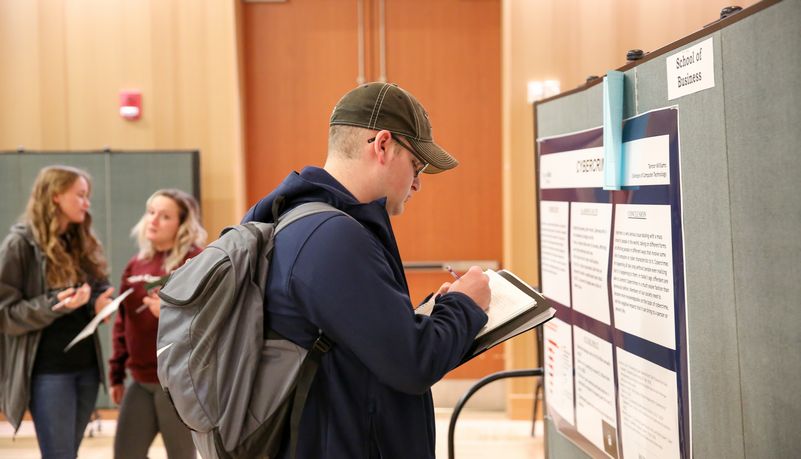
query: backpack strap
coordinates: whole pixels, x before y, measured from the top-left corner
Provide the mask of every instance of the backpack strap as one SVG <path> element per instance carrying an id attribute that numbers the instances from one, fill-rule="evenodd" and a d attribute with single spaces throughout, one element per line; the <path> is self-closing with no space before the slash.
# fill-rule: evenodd
<path id="1" fill-rule="evenodd" d="M 290 418 L 290 458 L 294 459 L 296 457 L 299 435 L 300 421 L 310 390 L 323 355 L 331 349 L 333 342 L 320 330 L 317 338 L 301 364 L 296 380 L 296 384 Z M 319 213 L 332 211 L 341 213 L 351 218 L 347 213 L 324 202 L 315 201 L 302 204 L 285 213 L 278 218 L 275 230 L 276 234 L 294 222 L 307 216 Z"/>
<path id="2" fill-rule="evenodd" d="M 257 249 L 256 253 L 262 253 L 265 241 L 263 233 L 251 222 L 241 225 L 257 239 Z M 262 273 L 259 267 L 259 257 L 250 257 L 251 275 L 257 281 L 256 275 L 257 276 Z M 224 234 L 228 228 L 222 232 Z"/>
<path id="3" fill-rule="evenodd" d="M 299 205 L 283 214 L 278 218 L 275 230 L 276 234 L 283 229 L 299 219 L 315 214 L 332 211 L 333 212 L 337 212 L 352 218 L 345 212 L 325 202 L 316 201 L 314 202 L 309 202 Z"/>
<path id="4" fill-rule="evenodd" d="M 326 212 L 337 212 L 352 218 L 345 212 L 325 202 L 309 202 L 297 206 L 281 215 L 274 217 L 275 226 L 271 237 L 275 237 L 279 231 L 300 219 L 314 214 Z M 260 283 L 259 279 L 264 278 L 266 271 L 266 259 L 257 257 L 250 257 L 250 265 L 251 274 L 255 282 Z M 265 236 L 261 229 L 253 222 L 249 222 L 242 225 L 243 228 L 251 233 L 257 240 L 257 252 L 262 254 L 265 242 Z M 273 203 L 273 214 L 279 213 L 284 201 L 284 196 L 279 196 Z M 227 227 L 222 231 L 221 235 L 235 228 L 236 227 Z"/>
<path id="5" fill-rule="evenodd" d="M 297 451 L 297 447 L 299 436 L 300 421 L 310 390 L 323 355 L 330 350 L 333 344 L 320 330 L 318 337 L 302 362 L 296 381 L 296 386 L 291 410 L 290 423 L 290 458 L 295 459 Z"/>
<path id="6" fill-rule="evenodd" d="M 273 218 L 273 221 L 278 221 L 281 214 L 281 209 L 285 201 L 285 195 L 278 195 L 273 201 L 271 210 Z"/>

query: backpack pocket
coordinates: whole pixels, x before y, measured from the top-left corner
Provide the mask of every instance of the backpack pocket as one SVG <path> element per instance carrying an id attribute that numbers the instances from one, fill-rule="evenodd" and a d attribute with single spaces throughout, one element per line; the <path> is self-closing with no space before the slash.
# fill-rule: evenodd
<path id="1" fill-rule="evenodd" d="M 276 412 L 279 407 L 293 391 L 296 377 L 301 364 L 308 351 L 286 339 L 269 339 L 264 341 L 261 358 L 256 378 L 255 386 L 263 388 L 252 398 L 248 413 L 257 426 L 264 422 L 272 413 Z M 278 379 L 276 375 L 282 375 Z"/>
<path id="2" fill-rule="evenodd" d="M 159 296 L 162 300 L 162 306 L 178 307 L 185 306 L 193 306 L 204 293 L 204 289 L 210 286 L 215 286 L 219 281 L 214 277 L 225 276 L 231 266 L 230 258 L 225 252 L 214 247 L 210 246 L 171 274 L 159 292 Z"/>
<path id="3" fill-rule="evenodd" d="M 254 385 L 255 390 L 251 396 L 246 423 L 241 432 L 241 441 L 235 450 L 231 452 L 232 457 L 252 458 L 257 457 L 273 458 L 277 455 L 285 438 L 285 433 L 289 428 L 290 415 L 296 388 L 296 379 L 301 365 L 308 351 L 286 339 L 267 339 L 264 343 Z"/>
<path id="4" fill-rule="evenodd" d="M 204 250 L 201 254 L 172 274 L 159 294 L 162 301 L 160 323 L 170 323 L 172 327 L 159 327 L 157 342 L 158 376 L 161 384 L 169 393 L 180 418 L 190 429 L 200 432 L 208 432 L 216 425 L 220 417 L 220 402 L 217 396 L 219 383 L 216 372 L 219 350 L 224 346 L 221 342 L 225 337 L 219 334 L 203 332 L 215 326 L 212 322 L 220 313 L 213 307 L 203 307 L 211 304 L 224 306 L 231 303 L 231 290 L 224 287 L 233 283 L 233 270 L 228 256 L 220 250 Z M 199 272 L 204 274 L 203 281 L 197 282 Z"/>

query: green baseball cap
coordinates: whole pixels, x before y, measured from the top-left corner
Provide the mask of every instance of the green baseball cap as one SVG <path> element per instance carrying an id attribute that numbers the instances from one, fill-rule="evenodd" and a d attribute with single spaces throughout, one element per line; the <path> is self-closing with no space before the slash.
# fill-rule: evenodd
<path id="1" fill-rule="evenodd" d="M 421 160 L 429 164 L 423 172 L 430 174 L 439 173 L 457 166 L 458 161 L 433 141 L 431 125 L 426 111 L 415 97 L 395 84 L 374 82 L 358 86 L 343 96 L 334 108 L 328 125 L 344 125 L 360 127 L 373 130 L 385 130 L 405 138 L 413 149 L 413 153 Z"/>

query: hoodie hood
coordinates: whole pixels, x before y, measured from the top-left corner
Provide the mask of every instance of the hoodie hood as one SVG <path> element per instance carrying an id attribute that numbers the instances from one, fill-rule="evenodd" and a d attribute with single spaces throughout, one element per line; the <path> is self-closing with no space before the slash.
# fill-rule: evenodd
<path id="1" fill-rule="evenodd" d="M 325 202 L 349 214 L 353 212 L 358 214 L 360 207 L 369 206 L 373 203 L 362 204 L 340 183 L 324 169 L 316 167 L 306 167 L 300 173 L 294 172 L 290 173 L 276 189 L 262 199 L 248 211 L 242 222 L 252 221 L 273 222 L 272 206 L 277 198 L 283 197 L 284 201 L 281 209 L 282 213 L 295 206 L 308 202 Z M 376 204 L 383 206 L 386 199 L 376 200 Z"/>
<path id="2" fill-rule="evenodd" d="M 21 223 L 16 223 L 10 228 L 10 232 L 16 234 L 20 235 L 25 241 L 34 246 L 36 246 L 36 242 L 34 237 L 32 228 L 29 224 Z"/>
<path id="3" fill-rule="evenodd" d="M 397 246 L 386 209 L 386 198 L 382 198 L 369 203 L 361 203 L 340 183 L 324 169 L 317 167 L 306 167 L 299 173 L 292 171 L 275 190 L 263 198 L 247 212 L 241 223 L 256 221 L 269 223 L 274 221 L 272 209 L 274 203 L 279 197 L 283 197 L 284 201 L 280 209 L 280 214 L 305 202 L 325 202 L 347 213 L 378 236 L 388 246 L 394 247 L 397 252 Z"/>
<path id="4" fill-rule="evenodd" d="M 389 252 L 393 262 L 393 269 L 402 283 L 406 283 L 399 252 L 386 208 L 386 198 L 382 198 L 369 203 L 361 203 L 340 183 L 324 169 L 317 167 L 306 167 L 299 173 L 292 171 L 275 190 L 262 199 L 247 212 L 241 223 L 252 221 L 271 223 L 274 219 L 272 211 L 273 204 L 280 196 L 284 199 L 279 212 L 283 213 L 301 204 L 308 202 L 325 202 L 343 211 L 355 219 L 374 235 Z"/>

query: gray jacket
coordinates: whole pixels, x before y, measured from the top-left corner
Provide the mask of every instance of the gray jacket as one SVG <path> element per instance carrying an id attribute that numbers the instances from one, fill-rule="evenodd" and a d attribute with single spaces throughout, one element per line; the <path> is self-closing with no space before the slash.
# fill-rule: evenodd
<path id="1" fill-rule="evenodd" d="M 46 258 L 34 240 L 31 228 L 25 225 L 16 224 L 0 246 L 0 409 L 17 432 L 29 403 L 31 375 L 42 330 L 59 317 L 70 312 L 65 307 L 57 312 L 50 309 L 56 302 L 55 295 L 49 294 L 46 282 Z M 96 332 L 94 338 L 99 366 L 103 362 Z M 99 374 L 103 379 L 104 373 L 101 367 Z"/>

